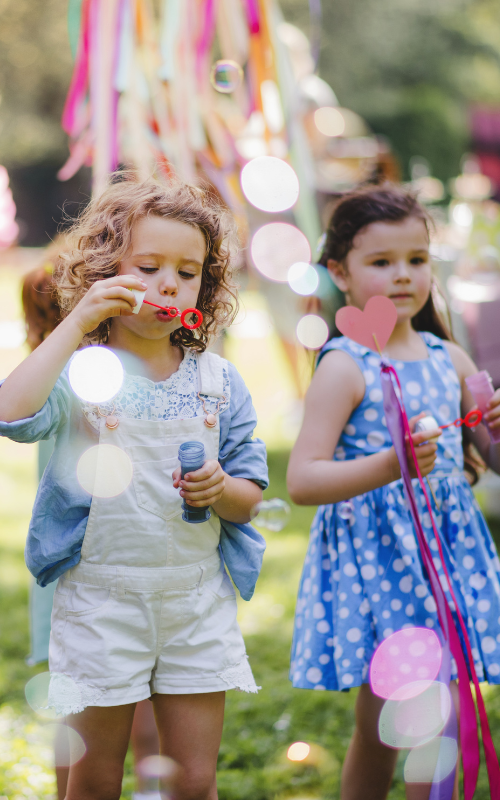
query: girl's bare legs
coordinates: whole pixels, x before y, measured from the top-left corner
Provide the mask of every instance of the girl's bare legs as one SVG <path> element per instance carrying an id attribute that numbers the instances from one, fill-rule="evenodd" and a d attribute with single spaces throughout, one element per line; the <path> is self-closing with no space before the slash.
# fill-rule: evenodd
<path id="1" fill-rule="evenodd" d="M 378 734 L 378 719 L 383 705 L 385 701 L 372 693 L 368 684 L 363 684 L 360 688 L 356 705 L 356 727 L 343 766 L 341 784 L 341 800 L 364 800 L 368 797 L 372 800 L 385 800 L 389 790 L 399 751 L 387 747 L 380 742 Z M 406 800 L 428 800 L 431 786 L 427 784 L 406 784 Z M 451 682 L 450 689 L 458 714 L 458 692 L 455 682 Z M 458 800 L 458 769 L 452 800 Z"/>
<path id="2" fill-rule="evenodd" d="M 341 786 L 341 800 L 385 800 L 389 790 L 398 755 L 398 752 L 381 744 L 378 734 L 378 719 L 385 700 L 373 694 L 368 684 L 363 684 L 360 688 L 356 704 L 356 727 L 347 752 L 342 771 Z"/>
<path id="3" fill-rule="evenodd" d="M 68 717 L 66 722 L 82 736 L 87 748 L 85 756 L 77 763 L 70 768 L 66 800 L 120 800 L 124 762 L 130 737 L 135 707 L 134 703 L 125 705 L 105 708 L 89 707 L 82 712 Z"/>
<path id="4" fill-rule="evenodd" d="M 140 762 L 148 756 L 159 754 L 159 739 L 155 721 L 153 705 L 150 700 L 144 700 L 137 703 L 135 711 L 131 733 L 130 743 L 132 748 L 136 773 L 137 787 L 137 791 L 141 792 L 145 790 L 144 781 L 139 774 L 137 767 Z"/>
<path id="5" fill-rule="evenodd" d="M 225 692 L 216 692 L 203 694 L 183 695 L 166 695 L 154 694 L 153 701 L 156 721 L 160 739 L 160 752 L 174 760 L 181 768 L 175 794 L 176 800 L 217 800 L 216 771 L 217 760 L 223 725 L 225 698 Z"/>
<path id="6" fill-rule="evenodd" d="M 137 791 L 142 791 L 144 781 L 137 772 L 137 765 L 141 760 L 150 755 L 155 755 L 159 753 L 159 742 L 152 702 L 145 700 L 136 704 L 130 740 L 133 752 L 137 778 Z M 58 800 L 65 800 L 66 796 L 69 772 L 69 767 L 55 767 Z"/>

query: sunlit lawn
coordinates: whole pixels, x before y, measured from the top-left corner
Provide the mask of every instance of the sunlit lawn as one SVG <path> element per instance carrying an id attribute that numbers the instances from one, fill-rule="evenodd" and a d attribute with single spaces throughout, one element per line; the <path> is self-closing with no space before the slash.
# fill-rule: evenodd
<path id="1" fill-rule="evenodd" d="M 219 760 L 219 793 L 221 800 L 303 800 L 339 798 L 339 771 L 352 730 L 355 692 L 333 693 L 292 690 L 287 675 L 295 597 L 313 509 L 292 507 L 291 521 L 281 533 L 266 533 L 268 544 L 263 571 L 253 601 L 240 604 L 240 618 L 257 683 L 263 687 L 258 696 L 229 692 L 224 733 Z M 29 577 L 23 562 L 24 541 L 36 486 L 35 447 L 17 445 L 0 438 L 0 800 L 35 800 L 54 797 L 54 784 L 50 762 L 51 754 L 42 735 L 43 720 L 37 719 L 24 700 L 24 687 L 29 678 L 47 666 L 28 667 L 24 660 L 29 650 L 27 607 Z M 228 342 L 228 351 L 252 389 L 261 422 L 259 431 L 272 446 L 269 459 L 271 484 L 266 496 L 286 498 L 285 478 L 288 444 L 295 434 L 290 374 L 283 362 L 279 344 L 272 334 L 264 339 L 233 338 Z M 0 275 L 0 321 L 18 318 L 17 277 L 4 270 Z M 285 758 L 288 745 L 298 739 L 320 747 L 314 764 L 293 765 Z M 500 693 L 494 688 L 486 696 L 494 740 L 500 742 Z M 22 348 L 0 350 L 0 378 L 9 372 L 23 355 Z M 131 762 L 128 758 L 122 798 L 131 798 L 134 783 Z M 401 781 L 396 781 L 390 795 L 391 800 L 402 800 L 404 793 Z M 489 797 L 483 772 L 477 800 Z M 253 295 L 247 299 L 250 307 L 259 306 L 261 301 Z"/>

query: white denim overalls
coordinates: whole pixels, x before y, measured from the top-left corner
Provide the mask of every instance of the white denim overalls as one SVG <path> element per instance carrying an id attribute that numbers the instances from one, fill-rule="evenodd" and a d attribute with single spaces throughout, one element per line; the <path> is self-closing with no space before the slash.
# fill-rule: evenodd
<path id="1" fill-rule="evenodd" d="M 119 419 L 118 427 L 109 430 L 102 418 L 99 443 L 116 445 L 127 453 L 133 465 L 132 483 L 117 497 L 105 498 L 93 497 L 79 564 L 61 577 L 54 598 L 49 663 L 52 676 L 49 699 L 60 713 L 78 712 L 88 705 L 113 706 L 139 701 L 154 693 L 177 694 L 213 692 L 236 688 L 251 692 L 257 691 L 236 617 L 236 599 L 232 585 L 221 563 L 219 552 L 220 521 L 212 509 L 210 521 L 193 525 L 183 521 L 179 490 L 173 488 L 172 474 L 178 465 L 178 445 L 189 440 L 203 441 L 207 460 L 219 458 L 219 417 L 211 428 L 205 424 L 205 415 L 189 419 L 163 420 Z M 222 360 L 214 354 L 197 355 L 200 394 L 220 400 L 223 394 Z"/>

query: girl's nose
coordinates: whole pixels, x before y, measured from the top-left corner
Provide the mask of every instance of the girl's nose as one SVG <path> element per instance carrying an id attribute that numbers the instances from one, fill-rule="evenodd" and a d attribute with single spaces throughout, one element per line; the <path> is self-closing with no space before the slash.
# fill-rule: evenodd
<path id="1" fill-rule="evenodd" d="M 169 271 L 161 276 L 159 287 L 159 291 L 162 296 L 175 296 L 178 292 L 177 274 L 173 271 Z"/>
<path id="2" fill-rule="evenodd" d="M 411 279 L 407 262 L 404 260 L 399 260 L 396 265 L 396 280 L 403 280 L 408 281 Z"/>

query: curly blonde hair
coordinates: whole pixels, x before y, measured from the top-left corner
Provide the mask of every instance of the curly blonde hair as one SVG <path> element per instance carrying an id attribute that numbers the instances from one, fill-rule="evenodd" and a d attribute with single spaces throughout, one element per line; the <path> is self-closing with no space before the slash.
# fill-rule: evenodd
<path id="1" fill-rule="evenodd" d="M 139 180 L 135 173 L 128 171 L 113 174 L 105 191 L 92 200 L 69 230 L 67 236 L 67 249 L 58 256 L 54 277 L 62 317 L 67 316 L 96 281 L 117 275 L 122 261 L 131 249 L 133 224 L 150 214 L 176 220 L 200 229 L 206 242 L 206 252 L 197 307 L 203 314 L 203 323 L 196 331 L 180 327 L 169 336 L 172 344 L 203 352 L 211 339 L 232 322 L 238 310 L 238 303 L 233 275 L 232 261 L 237 248 L 236 226 L 231 215 L 209 189 L 192 186 L 177 180 L 164 184 L 155 179 Z M 108 318 L 84 338 L 87 343 L 107 343 L 112 320 Z"/>

